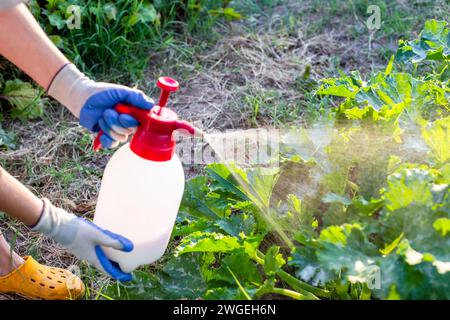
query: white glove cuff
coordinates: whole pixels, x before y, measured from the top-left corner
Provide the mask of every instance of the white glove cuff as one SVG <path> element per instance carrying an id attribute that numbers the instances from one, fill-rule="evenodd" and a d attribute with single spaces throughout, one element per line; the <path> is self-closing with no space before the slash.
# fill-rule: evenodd
<path id="1" fill-rule="evenodd" d="M 49 237 L 54 239 L 64 245 L 65 245 L 64 240 L 68 240 L 74 236 L 71 234 L 64 234 L 63 230 L 65 225 L 72 220 L 77 218 L 74 214 L 69 213 L 63 209 L 55 207 L 51 203 L 48 199 L 44 198 L 43 200 L 44 204 L 43 212 L 38 223 L 31 229 L 44 234 Z"/>
<path id="2" fill-rule="evenodd" d="M 81 109 L 87 100 L 92 94 L 91 88 L 95 85 L 95 82 L 90 79 L 77 69 L 75 65 L 71 64 L 67 64 L 54 78 L 48 90 L 48 94 L 67 108 L 79 119 Z"/>

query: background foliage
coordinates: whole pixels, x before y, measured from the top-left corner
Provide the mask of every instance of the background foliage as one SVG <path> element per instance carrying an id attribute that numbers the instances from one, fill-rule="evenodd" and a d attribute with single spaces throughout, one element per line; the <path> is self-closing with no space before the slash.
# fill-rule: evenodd
<path id="1" fill-rule="evenodd" d="M 297 129 L 284 136 L 283 157 L 280 168 L 264 168 L 242 169 L 232 165 L 212 164 L 206 168 L 207 176 L 196 177 L 189 181 L 173 237 L 175 244 L 172 257 L 156 272 L 138 271 L 132 284 L 114 284 L 105 292 L 109 298 L 166 299 L 250 299 L 268 297 L 287 297 L 295 299 L 449 299 L 450 271 L 450 114 L 449 60 L 446 48 L 450 42 L 449 27 L 445 22 L 431 20 L 426 22 L 418 40 L 401 42 L 396 58 L 392 58 L 385 70 L 371 74 L 366 80 L 357 72 L 337 78 L 323 79 L 316 91 L 317 96 L 335 96 L 339 102 L 330 123 L 320 129 L 321 135 L 329 138 L 323 147 L 308 130 Z"/>

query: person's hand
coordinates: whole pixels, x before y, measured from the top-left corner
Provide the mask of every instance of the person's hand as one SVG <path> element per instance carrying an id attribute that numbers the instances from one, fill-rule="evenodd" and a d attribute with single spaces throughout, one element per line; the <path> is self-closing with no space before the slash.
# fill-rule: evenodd
<path id="1" fill-rule="evenodd" d="M 114 109 L 117 104 L 121 103 L 148 110 L 152 108 L 154 104 L 153 100 L 146 96 L 142 91 L 124 86 L 108 83 L 96 82 L 88 78 L 82 73 L 72 64 L 68 64 L 56 75 L 49 87 L 48 94 L 54 98 L 69 109 L 80 120 L 80 124 L 93 132 L 97 132 L 101 129 L 104 133 L 100 139 L 101 143 L 104 148 L 115 148 L 119 143 L 127 140 L 129 135 L 133 133 L 137 125 L 139 125 L 138 121 L 131 116 L 126 114 L 119 114 Z"/>
<path id="2" fill-rule="evenodd" d="M 130 281 L 133 275 L 122 272 L 118 266 L 107 258 L 101 246 L 108 247 L 122 251 L 129 252 L 133 250 L 133 245 L 131 241 L 119 235 L 107 230 L 102 229 L 93 223 L 52 205 L 48 199 L 43 199 L 44 205 L 44 209 L 39 221 L 31 230 L 40 232 L 53 239 L 69 250 L 80 260 L 85 260 L 99 270 L 120 281 Z"/>

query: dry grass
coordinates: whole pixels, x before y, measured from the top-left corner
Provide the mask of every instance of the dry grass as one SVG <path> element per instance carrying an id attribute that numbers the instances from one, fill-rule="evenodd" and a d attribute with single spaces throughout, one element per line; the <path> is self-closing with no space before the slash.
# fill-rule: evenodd
<path id="1" fill-rule="evenodd" d="M 304 75 L 306 65 L 311 66 L 311 77 L 316 78 L 323 76 L 329 64 L 329 58 L 333 51 L 338 50 L 339 45 L 331 35 L 319 35 L 309 39 L 304 39 L 301 33 L 294 35 L 271 33 L 248 33 L 241 27 L 237 26 L 228 36 L 223 38 L 212 48 L 193 57 L 194 62 L 186 63 L 177 59 L 165 64 L 172 65 L 165 72 L 172 75 L 180 74 L 180 68 L 183 75 L 181 91 L 174 96 L 173 105 L 182 117 L 194 121 L 201 121 L 204 129 L 212 129 L 239 128 L 250 126 L 247 122 L 251 108 L 246 101 L 246 97 L 250 97 L 270 91 L 276 91 L 281 98 L 293 108 L 297 108 L 297 102 L 304 98 L 296 86 L 296 82 Z"/>
<path id="2" fill-rule="evenodd" d="M 294 17 L 301 12 L 311 9 L 311 1 L 285 1 L 285 3 L 275 8 L 270 16 L 254 16 L 256 23 L 250 27 L 251 22 L 236 22 L 221 33 L 225 33 L 215 45 L 198 53 L 187 59 L 184 52 L 180 54 L 173 50 L 154 56 L 155 62 L 148 72 L 148 79 L 153 82 L 157 75 L 166 74 L 178 77 L 181 83 L 181 89 L 172 100 L 173 106 L 182 117 L 201 125 L 205 130 L 253 127 L 300 121 L 309 102 L 304 92 L 310 93 L 311 88 L 301 83 L 306 67 L 310 68 L 309 79 L 317 80 L 325 76 L 337 75 L 337 68 L 347 72 L 358 69 L 364 73 L 383 64 L 382 58 L 377 56 L 376 52 L 387 44 L 380 42 L 368 42 L 369 32 L 366 37 L 352 38 L 350 30 L 353 24 L 342 21 L 327 28 L 323 33 L 308 35 L 304 31 L 315 21 L 322 18 L 319 12 L 307 16 L 302 20 L 296 20 L 292 26 L 287 25 L 286 19 L 290 14 Z M 255 115 L 254 96 L 258 99 L 259 109 Z M 274 112 L 279 104 L 283 104 L 283 110 Z M 257 121 L 249 120 L 257 117 Z"/>

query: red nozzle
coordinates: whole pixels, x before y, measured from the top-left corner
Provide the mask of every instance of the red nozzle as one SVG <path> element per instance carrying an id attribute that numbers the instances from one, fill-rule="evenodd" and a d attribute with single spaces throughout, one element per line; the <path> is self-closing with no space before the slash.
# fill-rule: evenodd
<path id="1" fill-rule="evenodd" d="M 180 121 L 174 111 L 164 107 L 167 103 L 170 93 L 178 90 L 179 86 L 177 81 L 168 77 L 160 77 L 156 85 L 162 89 L 159 103 L 150 110 L 145 110 L 132 106 L 122 104 L 118 104 L 114 109 L 121 114 L 128 114 L 132 116 L 139 122 L 139 126 L 130 143 L 130 147 L 133 152 L 143 158 L 154 161 L 167 161 L 171 159 L 175 151 L 175 140 L 173 134 L 174 130 L 182 129 L 187 130 L 191 135 L 202 132 L 185 121 Z M 101 147 L 100 138 L 103 133 L 101 130 L 94 142 L 94 150 L 98 151 Z"/>

